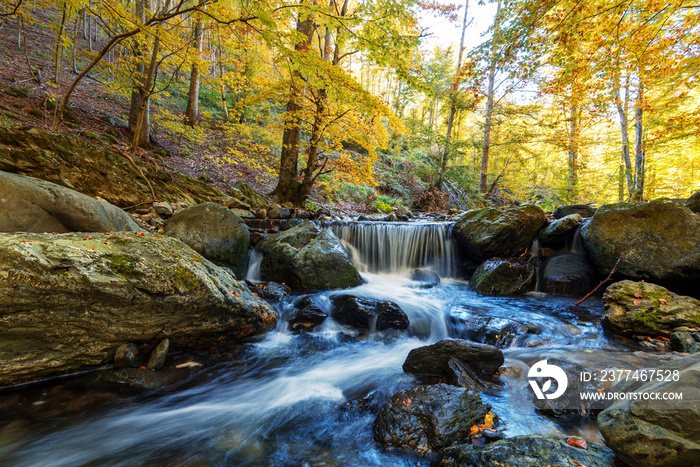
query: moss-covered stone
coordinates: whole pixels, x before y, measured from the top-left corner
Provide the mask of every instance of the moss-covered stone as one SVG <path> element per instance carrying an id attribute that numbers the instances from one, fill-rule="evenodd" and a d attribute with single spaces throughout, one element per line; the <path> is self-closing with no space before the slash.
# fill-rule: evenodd
<path id="1" fill-rule="evenodd" d="M 535 267 L 531 264 L 521 261 L 511 261 L 498 259 L 494 259 L 482 263 L 477 269 L 472 276 L 469 283 L 471 288 L 475 291 L 482 294 L 499 296 L 516 295 L 524 293 L 533 290 L 536 282 L 535 272 Z"/>
<path id="2" fill-rule="evenodd" d="M 488 259 L 495 257 L 505 258 L 518 256 L 525 251 L 546 221 L 545 214 L 539 206 L 525 205 L 501 210 L 490 207 L 469 211 L 462 216 L 453 227 L 453 233 L 463 253 L 471 260 L 479 264 Z"/>
<path id="3" fill-rule="evenodd" d="M 605 314 L 602 321 L 602 325 L 613 332 L 624 335 L 660 335 L 669 337 L 676 328 L 685 326 L 692 327 L 700 326 L 700 301 L 690 297 L 678 295 L 656 284 L 625 280 L 612 284 L 606 291 L 603 297 L 605 308 Z"/>
<path id="4" fill-rule="evenodd" d="M 74 233 L 61 235 L 49 234 L 0 234 L 0 352 L 4 357 L 0 369 L 0 387 L 91 369 L 111 361 L 118 346 L 130 342 L 139 345 L 168 338 L 174 348 L 190 348 L 208 345 L 220 337 L 238 339 L 262 332 L 275 324 L 275 311 L 225 270 L 216 266 L 178 240 L 167 237 L 128 233 L 110 235 Z"/>
<path id="5" fill-rule="evenodd" d="M 700 218 L 686 207 L 670 200 L 660 199 L 647 203 L 638 205 L 627 203 L 610 204 L 602 206 L 588 224 L 582 228 L 581 235 L 587 252 L 600 274 L 607 275 L 612 269 L 622 254 L 623 256 L 616 273 L 627 279 L 642 280 L 662 285 L 676 291 L 695 295 L 700 293 L 697 285 L 700 281 Z"/>

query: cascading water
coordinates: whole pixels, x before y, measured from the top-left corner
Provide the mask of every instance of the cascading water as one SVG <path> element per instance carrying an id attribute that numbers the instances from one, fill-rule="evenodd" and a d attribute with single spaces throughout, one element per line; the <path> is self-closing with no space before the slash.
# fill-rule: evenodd
<path id="1" fill-rule="evenodd" d="M 575 300 L 538 294 L 519 297 L 484 297 L 470 290 L 467 283 L 455 278 L 455 255 L 448 224 L 360 223 L 332 227 L 364 270 L 365 284 L 349 290 L 323 292 L 312 297 L 331 317 L 310 333 L 293 334 L 284 323 L 257 342 L 247 344 L 241 356 L 208 363 L 194 370 L 188 381 L 164 391 L 139 394 L 80 380 L 55 384 L 0 398 L 0 466 L 256 465 L 301 465 L 428 466 L 428 460 L 398 451 L 384 451 L 374 443 L 371 428 L 377 409 L 394 393 L 416 383 L 401 367 L 409 351 L 447 337 L 466 338 L 503 347 L 507 366 L 522 369 L 545 357 L 564 357 L 593 368 L 610 365 L 639 369 L 649 358 L 628 349 L 627 344 L 605 338 L 599 323 L 602 307 L 591 301 L 586 309 L 566 310 Z M 590 442 L 601 441 L 595 422 L 560 423 L 535 412 L 529 392 L 517 393 L 508 389 L 525 381 L 516 371 L 502 374 L 503 387 L 481 395 L 505 423 L 505 436 L 535 433 L 582 436 Z M 332 320 L 332 299 L 338 293 L 396 302 L 412 321 L 410 331 L 398 338 L 377 334 L 362 338 Z M 430 287 L 410 279 L 406 272 L 416 269 L 433 268 L 443 279 Z M 250 259 L 249 279 L 258 279 L 260 259 L 254 252 Z M 90 394 L 97 402 L 89 410 L 81 408 Z M 281 317 L 291 305 L 291 301 L 277 304 Z"/>
<path id="2" fill-rule="evenodd" d="M 333 225 L 332 230 L 350 252 L 354 263 L 365 272 L 389 274 L 400 274 L 423 268 L 431 268 L 442 277 L 455 277 L 455 267 L 454 247 L 451 235 L 452 223 L 394 223 L 364 222 Z"/>

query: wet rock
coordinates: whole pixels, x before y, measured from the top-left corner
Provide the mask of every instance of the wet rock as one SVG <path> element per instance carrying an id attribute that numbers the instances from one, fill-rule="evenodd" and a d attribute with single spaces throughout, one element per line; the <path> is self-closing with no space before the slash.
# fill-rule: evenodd
<path id="1" fill-rule="evenodd" d="M 261 264 L 261 276 L 263 280 L 285 283 L 294 289 L 303 290 L 323 290 L 352 287 L 360 285 L 362 280 L 357 270 L 339 240 L 330 229 L 322 231 L 312 222 L 302 220 L 302 223 L 283 232 L 269 236 L 255 247 L 264 255 Z"/>
<path id="2" fill-rule="evenodd" d="M 128 343 L 120 346 L 116 349 L 114 363 L 115 368 L 139 368 L 142 363 L 142 357 L 138 346 L 132 343 Z"/>
<path id="3" fill-rule="evenodd" d="M 504 358 L 501 350 L 493 346 L 457 339 L 446 339 L 431 345 L 417 348 L 410 351 L 402 367 L 405 372 L 413 374 L 422 382 L 428 384 L 452 379 L 454 374 L 449 365 L 450 358 L 456 358 L 466 364 L 479 375 L 491 374 L 503 364 Z"/>
<path id="4" fill-rule="evenodd" d="M 470 426 L 482 424 L 491 409 L 489 405 L 482 403 L 480 396 L 465 389 L 438 383 L 437 385 L 421 386 L 405 391 L 398 392 L 381 408 L 373 425 L 374 438 L 382 447 L 417 451 L 422 454 L 439 451 L 455 443 L 470 441 Z"/>
<path id="5" fill-rule="evenodd" d="M 42 234 L 0 235 L 0 351 L 4 358 L 0 371 L 0 387 L 95 368 L 113 360 L 115 349 L 126 341 L 141 344 L 160 336 L 167 336 L 177 348 L 195 348 L 208 345 L 222 336 L 232 340 L 260 333 L 275 325 L 276 313 L 267 303 L 255 297 L 226 270 L 213 264 L 179 241 L 169 237 L 124 233 L 111 235 L 74 233 L 62 235 Z"/>
<path id="6" fill-rule="evenodd" d="M 567 388 L 563 395 L 554 399 L 539 399 L 533 395 L 533 403 L 537 409 L 546 414 L 558 417 L 582 416 L 593 418 L 604 408 L 604 402 L 600 401 L 581 400 L 580 393 L 595 393 L 604 386 L 602 382 L 599 387 L 592 379 L 588 382 L 581 381 L 581 375 L 590 372 L 580 364 L 557 358 L 549 358 L 545 360 L 546 364 L 557 366 L 563 370 L 568 380 Z M 559 388 L 556 379 L 551 379 L 552 383 L 550 389 L 542 392 L 552 394 Z M 541 385 L 545 382 L 541 380 L 537 383 Z"/>
<path id="7" fill-rule="evenodd" d="M 420 288 L 430 288 L 439 285 L 440 281 L 440 277 L 436 272 L 431 269 L 417 269 L 412 271 L 409 278 L 413 281 L 419 282 Z"/>
<path id="8" fill-rule="evenodd" d="M 671 335 L 670 342 L 671 349 L 678 352 L 696 353 L 700 351 L 700 333 L 694 333 L 683 331 L 676 331 Z"/>
<path id="9" fill-rule="evenodd" d="M 400 204 L 396 207 L 395 212 L 396 216 L 405 217 L 413 217 L 412 213 L 407 207 Z"/>
<path id="10" fill-rule="evenodd" d="M 166 338 L 161 341 L 152 352 L 146 365 L 148 369 L 156 371 L 162 369 L 165 364 L 170 347 L 170 341 Z"/>
<path id="11" fill-rule="evenodd" d="M 643 280 L 667 287 L 679 293 L 694 295 L 700 293 L 697 285 L 700 280 L 700 217 L 684 206 L 666 199 L 661 199 L 643 204 L 622 203 L 605 205 L 598 209 L 595 215 L 581 231 L 581 235 L 586 251 L 600 274 L 605 276 L 611 271 L 621 254 L 624 254 L 617 271 L 618 277 L 634 280 Z"/>
<path id="12" fill-rule="evenodd" d="M 472 369 L 457 358 L 452 358 L 447 362 L 452 372 L 452 377 L 447 382 L 453 385 L 463 387 L 473 392 L 481 392 L 489 388 L 489 384 L 481 380 L 481 379 Z"/>
<path id="13" fill-rule="evenodd" d="M 635 334 L 670 337 L 675 328 L 684 326 L 693 327 L 700 326 L 700 300 L 675 294 L 660 286 L 655 284 L 625 280 L 615 283 L 608 287 L 603 297 L 605 308 L 602 324 L 606 329 L 618 334 L 631 336 Z"/>
<path id="14" fill-rule="evenodd" d="M 177 238 L 208 259 L 216 263 L 230 268 L 237 274 L 242 273 L 247 256 L 250 240 L 248 228 L 241 218 L 227 209 L 214 203 L 204 203 L 189 208 L 180 212 L 172 217 L 165 228 L 166 235 Z"/>
<path id="15" fill-rule="evenodd" d="M 506 318 L 482 315 L 472 315 L 467 318 L 457 317 L 451 317 L 450 322 L 453 334 L 459 337 L 467 339 L 471 341 L 502 348 L 510 346 L 514 343 L 522 340 L 523 337 L 529 334 L 536 334 L 540 332 L 539 328 L 531 324 L 530 325 Z"/>
<path id="16" fill-rule="evenodd" d="M 246 284 L 252 292 L 257 293 L 262 298 L 268 300 L 282 301 L 290 296 L 292 292 L 290 288 L 285 285 L 274 282 L 261 282 L 257 283 L 246 280 Z"/>
<path id="17" fill-rule="evenodd" d="M 400 331 L 405 331 L 410 325 L 408 318 L 401 308 L 395 303 L 388 301 L 381 301 L 349 295 L 341 295 L 332 298 L 333 305 L 332 318 L 343 325 L 349 326 L 364 332 L 373 330 L 382 331 L 393 329 Z"/>
<path id="18" fill-rule="evenodd" d="M 503 210 L 490 207 L 468 211 L 453 225 L 453 234 L 462 251 L 468 258 L 477 263 L 481 263 L 493 257 L 513 257 L 521 255 L 528 247 L 546 221 L 545 215 L 540 207 L 532 205 L 524 205 Z"/>
<path id="19" fill-rule="evenodd" d="M 142 231 L 130 215 L 103 200 L 98 200 L 50 182 L 15 174 L 0 172 L 0 197 L 3 201 L 0 205 L 0 232 L 12 233 L 17 232 L 75 232 Z"/>
<path id="20" fill-rule="evenodd" d="M 329 315 L 319 307 L 318 307 L 310 296 L 304 296 L 299 299 L 295 305 L 296 309 L 292 314 L 288 321 L 292 330 L 295 331 L 310 330 L 322 324 Z"/>
<path id="21" fill-rule="evenodd" d="M 587 218 L 591 217 L 596 213 L 596 208 L 586 204 L 578 204 L 576 205 L 572 205 L 560 206 L 553 212 L 552 216 L 556 219 L 560 219 L 573 214 L 578 214 L 582 217 Z"/>
<path id="22" fill-rule="evenodd" d="M 187 369 L 169 369 L 158 371 L 152 371 L 136 368 L 125 368 L 109 372 L 104 373 L 99 376 L 99 381 L 115 384 L 128 386 L 134 389 L 144 391 L 159 390 L 178 385 L 187 379 L 190 373 Z"/>
<path id="23" fill-rule="evenodd" d="M 542 231 L 538 237 L 542 245 L 549 246 L 561 245 L 565 244 L 568 239 L 579 227 L 582 219 L 581 215 L 575 213 L 556 220 L 551 223 Z"/>
<path id="24" fill-rule="evenodd" d="M 226 203 L 226 207 L 230 209 L 240 209 L 246 211 L 251 211 L 251 207 L 250 204 L 237 198 L 230 198 Z"/>
<path id="25" fill-rule="evenodd" d="M 700 213 L 700 191 L 699 191 L 695 193 L 685 202 L 685 206 L 689 208 L 692 211 L 696 213 Z"/>
<path id="26" fill-rule="evenodd" d="M 556 295 L 575 296 L 582 296 L 589 292 L 597 285 L 596 276 L 597 276 L 593 266 L 584 253 L 561 253 L 547 259 L 542 276 L 542 285 L 545 292 Z"/>
<path id="27" fill-rule="evenodd" d="M 535 268 L 532 264 L 522 261 L 514 261 L 497 259 L 493 259 L 485 262 L 478 267 L 470 279 L 469 284 L 472 289 L 477 292 L 486 295 L 491 295 L 502 296 L 523 294 L 534 289 L 536 280 L 535 276 L 536 272 Z"/>
<path id="28" fill-rule="evenodd" d="M 169 217 L 173 215 L 173 209 L 170 203 L 164 202 L 155 202 L 157 203 L 153 203 L 153 208 L 160 216 Z"/>
<path id="29" fill-rule="evenodd" d="M 663 373 L 676 374 L 678 378 L 665 378 L 661 381 L 644 382 L 631 380 L 617 384 L 611 391 L 622 393 L 632 392 L 666 394 L 679 393 L 684 395 L 682 400 L 625 399 L 619 400 L 598 415 L 598 426 L 608 446 L 614 451 L 618 458 L 630 466 L 649 467 L 686 466 L 697 465 L 700 454 L 700 426 L 697 422 L 700 418 L 700 400 L 697 396 L 700 383 L 700 353 L 672 361 L 655 368 Z"/>
<path id="30" fill-rule="evenodd" d="M 436 461 L 430 465 L 434 467 L 479 467 L 483 466 L 516 467 L 576 467 L 580 466 L 595 467 L 613 467 L 615 454 L 604 445 L 589 444 L 586 450 L 567 444 L 567 438 L 545 435 L 534 434 L 532 435 L 523 435 L 501 440 L 487 445 L 479 445 L 461 444 L 449 447 L 442 451 Z"/>

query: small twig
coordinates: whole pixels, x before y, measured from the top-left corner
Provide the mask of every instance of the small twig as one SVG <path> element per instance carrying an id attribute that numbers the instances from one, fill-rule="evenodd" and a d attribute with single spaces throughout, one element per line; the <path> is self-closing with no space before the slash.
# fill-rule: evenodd
<path id="1" fill-rule="evenodd" d="M 611 280 L 612 276 L 616 272 L 619 265 L 622 259 L 623 259 L 624 253 L 621 253 L 619 258 L 607 277 L 601 282 L 590 292 L 580 300 L 573 305 L 577 306 L 580 304 L 596 292 L 606 283 Z"/>

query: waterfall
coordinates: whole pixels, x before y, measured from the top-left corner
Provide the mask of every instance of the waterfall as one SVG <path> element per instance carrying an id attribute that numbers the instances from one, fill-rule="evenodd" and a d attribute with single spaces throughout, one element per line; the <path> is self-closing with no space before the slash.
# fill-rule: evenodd
<path id="1" fill-rule="evenodd" d="M 345 245 L 357 267 L 363 272 L 396 274 L 409 272 L 418 269 L 431 269 L 442 277 L 455 277 L 455 250 L 451 234 L 452 223 L 409 223 L 357 222 L 346 224 L 336 224 L 331 226 L 334 233 Z"/>
<path id="2" fill-rule="evenodd" d="M 263 258 L 263 254 L 253 247 L 248 254 L 248 267 L 246 272 L 244 276 L 244 279 L 252 281 L 257 282 L 261 280 L 261 263 Z"/>

